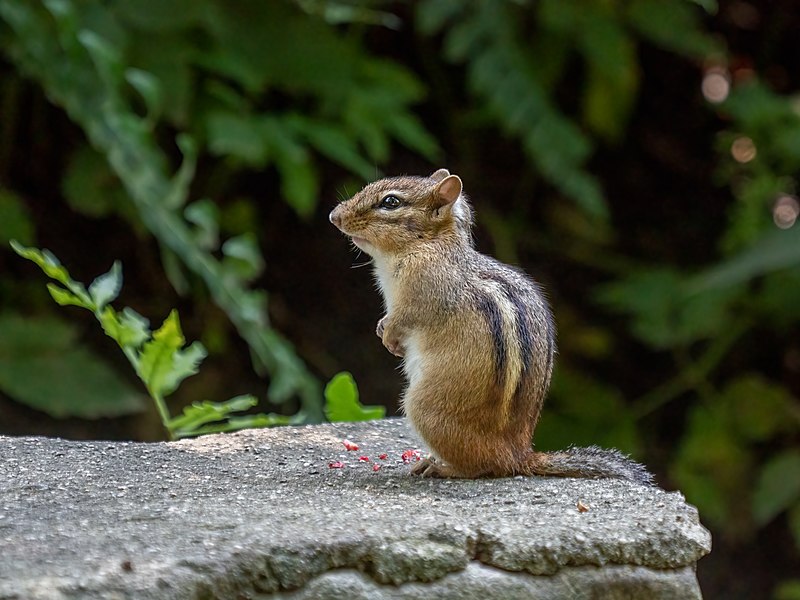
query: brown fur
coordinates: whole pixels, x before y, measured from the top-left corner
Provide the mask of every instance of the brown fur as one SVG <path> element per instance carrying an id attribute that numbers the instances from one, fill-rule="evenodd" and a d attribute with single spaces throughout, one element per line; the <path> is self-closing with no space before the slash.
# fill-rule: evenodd
<path id="1" fill-rule="evenodd" d="M 591 477 L 608 476 L 644 480 L 633 466 L 622 468 L 625 459 L 610 453 L 608 470 L 602 468 L 602 450 L 589 448 L 590 461 L 581 469 L 581 461 L 586 454 L 578 448 L 551 454 L 535 452 L 530 445 L 550 381 L 555 349 L 555 330 L 551 313 L 538 285 L 523 273 L 476 251 L 471 240 L 472 210 L 462 191 L 461 179 L 441 168 L 429 177 L 393 177 L 374 182 L 333 210 L 329 219 L 374 259 L 376 278 L 385 300 L 386 312 L 375 330 L 389 351 L 403 357 L 408 386 L 401 401 L 407 417 L 431 449 L 434 457 L 417 463 L 411 472 L 427 476 L 468 477 L 542 474 Z M 396 206 L 386 196 L 395 196 L 401 203 Z"/>

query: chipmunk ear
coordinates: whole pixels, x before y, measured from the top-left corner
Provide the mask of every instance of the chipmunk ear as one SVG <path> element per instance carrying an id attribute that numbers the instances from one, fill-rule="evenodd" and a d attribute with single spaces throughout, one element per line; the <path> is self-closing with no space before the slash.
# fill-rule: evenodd
<path id="1" fill-rule="evenodd" d="M 430 175 L 430 178 L 438 182 L 442 180 L 450 175 L 449 171 L 443 168 L 439 169 Z"/>
<path id="2" fill-rule="evenodd" d="M 459 197 L 462 191 L 462 182 L 458 176 L 454 175 L 448 175 L 438 183 L 434 191 L 434 195 L 439 206 L 443 206 L 454 203 Z"/>

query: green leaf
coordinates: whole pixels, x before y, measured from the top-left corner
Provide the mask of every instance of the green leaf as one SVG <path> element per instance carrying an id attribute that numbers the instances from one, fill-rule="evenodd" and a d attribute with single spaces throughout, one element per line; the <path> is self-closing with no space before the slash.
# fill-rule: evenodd
<path id="1" fill-rule="evenodd" d="M 790 430 L 793 425 L 791 417 L 791 408 L 795 401 L 789 391 L 782 386 L 754 373 L 747 373 L 738 377 L 728 384 L 719 397 L 719 401 L 728 404 L 732 430 L 745 438 L 757 442 L 770 440 L 780 433 Z"/>
<path id="2" fill-rule="evenodd" d="M 151 74 L 143 70 L 134 68 L 130 68 L 125 71 L 125 79 L 141 96 L 145 102 L 147 109 L 149 119 L 154 120 L 158 119 L 163 109 L 163 95 L 158 79 Z"/>
<path id="3" fill-rule="evenodd" d="M 327 417 L 331 422 L 354 421 L 363 421 L 383 418 L 385 414 L 385 408 L 381 406 L 364 406 L 360 404 L 358 390 L 354 379 L 349 372 L 341 372 L 334 376 L 326 386 L 324 393 L 326 401 L 325 412 Z"/>
<path id="4" fill-rule="evenodd" d="M 172 393 L 185 378 L 197 373 L 199 364 L 206 355 L 206 351 L 199 342 L 195 342 L 186 349 L 182 349 L 185 341 L 181 331 L 177 311 L 173 310 L 159 329 L 153 333 L 153 338 L 142 347 L 137 373 L 145 384 L 152 395 L 162 398 Z"/>
<path id="5" fill-rule="evenodd" d="M 389 116 L 386 121 L 387 129 L 394 135 L 397 140 L 408 148 L 420 154 L 431 161 L 435 161 L 439 160 L 441 153 L 438 143 L 434 137 L 430 135 L 418 119 L 412 115 L 398 112 Z"/>
<path id="6" fill-rule="evenodd" d="M 109 303 L 116 299 L 122 287 L 122 269 L 120 261 L 115 261 L 110 271 L 96 278 L 90 285 L 88 290 L 89 294 L 94 302 L 96 310 L 100 311 Z"/>
<path id="7" fill-rule="evenodd" d="M 743 176 L 737 167 L 732 167 L 724 177 L 728 180 L 741 177 L 732 188 L 735 195 L 735 203 L 728 209 L 729 223 L 719 246 L 728 258 L 749 249 L 775 226 L 769 206 L 783 193 L 787 186 L 794 186 L 794 183 L 776 173 L 760 170 L 752 176 Z M 721 135 L 721 139 L 727 138 L 725 146 L 718 145 L 718 152 L 728 154 L 732 144 L 739 134 Z"/>
<path id="8" fill-rule="evenodd" d="M 80 30 L 77 36 L 78 40 L 88 52 L 105 84 L 114 89 L 124 76 L 123 69 L 122 57 L 119 49 L 95 31 L 87 29 Z"/>
<path id="9" fill-rule="evenodd" d="M 26 248 L 14 240 L 10 240 L 10 244 L 13 250 L 19 255 L 37 264 L 47 276 L 61 283 L 75 296 L 80 300 L 79 306 L 83 306 L 93 310 L 93 302 L 82 284 L 72 280 L 66 268 L 62 266 L 58 260 L 52 253 L 47 250 L 40 250 L 36 248 Z"/>
<path id="10" fill-rule="evenodd" d="M 416 11 L 416 21 L 420 31 L 426 35 L 431 35 L 437 33 L 461 13 L 465 7 L 463 0 L 436 0 L 424 3 L 422 9 Z"/>
<path id="11" fill-rule="evenodd" d="M 134 389 L 99 357 L 86 347 L 78 343 L 76 329 L 64 321 L 50 317 L 30 318 L 11 313 L 0 316 L 0 389 L 12 399 L 57 418 L 76 417 L 89 419 L 118 416 L 140 412 L 145 408 L 145 396 Z"/>
<path id="12" fill-rule="evenodd" d="M 190 290 L 190 284 L 185 273 L 185 265 L 180 259 L 176 253 L 166 246 L 160 246 L 161 263 L 165 274 L 170 284 L 179 295 L 184 296 L 188 294 Z"/>
<path id="13" fill-rule="evenodd" d="M 713 15 L 718 12 L 718 4 L 717 0 L 690 0 L 705 10 L 708 14 Z"/>
<path id="14" fill-rule="evenodd" d="M 24 244 L 32 243 L 34 236 L 34 227 L 27 210 L 22 201 L 17 195 L 4 188 L 0 187 L 0 223 L 3 225 L 0 228 L 0 244 L 4 244 L 14 239 L 21 240 Z"/>
<path id="15" fill-rule="evenodd" d="M 629 23 L 645 37 L 658 46 L 691 58 L 704 58 L 719 50 L 719 45 L 712 36 L 702 30 L 700 20 L 701 14 L 686 2 L 664 2 L 660 0 L 632 0 L 627 5 L 627 15 Z M 704 3 L 709 0 L 699 0 Z"/>
<path id="16" fill-rule="evenodd" d="M 223 420 L 231 413 L 245 411 L 257 405 L 257 399 L 251 395 L 241 395 L 223 402 L 212 402 L 208 401 L 196 402 L 184 409 L 182 414 L 170 420 L 168 426 L 178 432 L 192 432 L 202 425 L 211 422 Z"/>
<path id="17" fill-rule="evenodd" d="M 262 273 L 265 265 L 255 236 L 251 233 L 246 233 L 239 236 L 234 237 L 228 240 L 223 244 L 221 249 L 224 255 L 229 259 L 226 263 L 227 267 L 235 269 L 240 277 L 246 280 L 251 280 Z"/>
<path id="18" fill-rule="evenodd" d="M 187 220 L 196 226 L 194 238 L 198 245 L 209 249 L 217 247 L 219 240 L 219 210 L 216 204 L 208 198 L 204 198 L 193 203 L 187 206 L 184 211 L 184 215 Z"/>
<path id="19" fill-rule="evenodd" d="M 790 507 L 800 501 L 800 450 L 788 450 L 776 456 L 763 466 L 756 485 L 753 500 L 753 512 L 756 523 L 763 526 L 776 516 Z"/>
<path id="20" fill-rule="evenodd" d="M 735 86 L 723 105 L 725 110 L 730 113 L 740 127 L 747 131 L 752 131 L 756 134 L 775 136 L 780 135 L 781 130 L 796 131 L 800 123 L 800 117 L 797 113 L 791 98 L 779 95 L 772 91 L 768 85 L 755 79 L 744 84 Z M 798 156 L 790 156 L 791 164 L 796 164 Z M 768 150 L 770 145 L 766 144 L 758 151 Z"/>
<path id="21" fill-rule="evenodd" d="M 673 347 L 713 336 L 729 323 L 727 308 L 736 290 L 708 290 L 701 294 L 686 294 L 686 277 L 672 268 L 653 269 L 632 274 L 620 281 L 600 287 L 597 296 L 600 301 L 614 310 L 631 316 L 631 330 L 640 339 L 651 346 L 660 349 Z"/>
<path id="22" fill-rule="evenodd" d="M 247 428 L 262 427 L 293 424 L 298 422 L 297 416 L 286 416 L 274 414 L 234 415 L 233 413 L 245 411 L 257 405 L 257 399 L 250 395 L 236 397 L 224 402 L 196 402 L 185 408 L 181 415 L 172 419 L 168 425 L 174 437 L 179 438 L 215 433 L 235 431 Z"/>
<path id="23" fill-rule="evenodd" d="M 253 326 L 262 326 L 268 323 L 267 308 L 267 294 L 262 290 L 252 290 L 242 295 L 238 299 L 242 317 L 244 319 Z"/>
<path id="24" fill-rule="evenodd" d="M 60 263 L 55 256 L 45 250 L 44 251 L 34 248 L 24 247 L 15 240 L 11 240 L 10 244 L 13 250 L 20 256 L 33 262 L 43 270 L 45 274 L 51 278 L 56 280 L 65 285 L 69 284 L 71 280 L 67 271 Z"/>
<path id="25" fill-rule="evenodd" d="M 88 304 L 82 299 L 71 292 L 53 283 L 48 283 L 46 286 L 51 296 L 56 303 L 62 306 L 76 306 L 88 309 L 89 310 L 94 310 L 94 306 L 92 304 Z"/>
<path id="26" fill-rule="evenodd" d="M 226 421 L 218 423 L 202 426 L 190 432 L 181 432 L 179 437 L 184 437 L 236 431 L 244 429 L 259 428 L 285 425 L 300 424 L 297 418 L 269 413 L 271 414 L 261 414 L 241 416 L 230 416 Z"/>
<path id="27" fill-rule="evenodd" d="M 617 7 L 609 3 L 598 2 L 588 3 L 565 0 L 544 0 L 538 4 L 539 16 L 544 31 L 551 34 L 550 46 L 561 40 L 567 40 L 580 51 L 587 65 L 587 80 L 583 96 L 583 121 L 594 131 L 610 141 L 617 141 L 623 133 L 638 87 L 638 68 L 635 41 L 617 12 Z M 557 62 L 560 67 L 558 73 L 563 75 L 564 65 Z M 553 74 L 545 78 L 553 82 Z"/>
<path id="28" fill-rule="evenodd" d="M 74 8 L 68 0 L 46 0 L 42 3 L 52 15 L 56 17 L 65 19 L 73 15 Z"/>
<path id="29" fill-rule="evenodd" d="M 178 30 L 201 24 L 207 19 L 214 18 L 214 4 L 200 0 L 172 0 L 165 2 L 158 0 L 126 0 L 115 6 L 116 11 L 125 22 L 149 34 L 167 31 Z"/>
<path id="30" fill-rule="evenodd" d="M 625 131 L 629 115 L 638 91 L 639 77 L 636 49 L 634 42 L 629 33 L 624 30 L 616 15 L 606 10 L 598 3 L 593 13 L 591 26 L 583 29 L 580 37 L 582 52 L 588 64 L 588 78 L 583 107 L 585 121 L 594 131 L 611 141 L 618 141 Z"/>
<path id="31" fill-rule="evenodd" d="M 190 430 L 186 429 L 176 430 L 175 437 L 179 438 L 203 435 L 214 433 L 220 433 L 236 431 L 244 429 L 269 427 L 276 426 L 296 424 L 301 423 L 296 416 L 290 417 L 271 413 L 269 414 L 260 414 L 240 416 L 228 416 L 226 420 L 222 421 L 214 422 Z"/>
<path id="32" fill-rule="evenodd" d="M 779 584 L 774 592 L 773 600 L 800 600 L 800 579 L 791 579 L 780 582 Z"/>
<path id="33" fill-rule="evenodd" d="M 374 165 L 365 159 L 359 152 L 355 139 L 340 127 L 316 120 L 309 119 L 303 116 L 295 115 L 291 117 L 291 125 L 318 151 L 331 160 L 343 166 L 367 181 L 374 176 Z"/>
<path id="34" fill-rule="evenodd" d="M 577 205 L 582 209 L 587 216 L 594 218 L 596 223 L 595 227 L 599 228 L 608 218 L 608 207 L 599 181 L 594 177 L 581 170 L 568 167 L 559 170 L 560 176 L 553 181 L 554 185 L 567 196 L 573 199 Z M 554 173 L 551 177 L 556 177 Z"/>
<path id="35" fill-rule="evenodd" d="M 149 107 L 147 118 L 151 122 L 159 115 L 161 121 L 166 121 L 179 130 L 185 130 L 198 102 L 204 101 L 199 99 L 196 84 L 197 67 L 193 62 L 197 56 L 197 48 L 188 42 L 185 32 L 166 31 L 162 33 L 151 33 L 129 37 L 129 51 L 125 53 L 129 58 L 130 64 L 134 64 L 154 80 L 157 90 L 138 89 L 140 95 L 150 94 L 154 97 L 149 101 L 154 105 L 154 109 Z M 120 8 L 130 3 L 126 2 L 115 5 Z M 129 72 L 126 72 L 126 79 L 130 82 Z M 166 55 L 170 60 L 163 60 Z"/>
<path id="36" fill-rule="evenodd" d="M 209 150 L 216 155 L 233 155 L 251 166 L 259 168 L 265 166 L 269 154 L 267 146 L 256 121 L 251 117 L 238 115 L 224 111 L 217 111 L 209 114 L 206 118 L 206 129 Z"/>
<path id="37" fill-rule="evenodd" d="M 150 337 L 149 321 L 132 309 L 127 307 L 120 313 L 115 312 L 111 307 L 107 307 L 98 316 L 104 331 L 109 337 L 116 341 L 121 348 L 136 350 Z"/>
<path id="38" fill-rule="evenodd" d="M 800 266 L 800 227 L 795 227 L 785 230 L 775 230 L 767 233 L 749 248 L 718 265 L 694 277 L 689 286 L 689 292 L 697 293 L 707 290 L 719 289 L 747 282 L 755 277 L 783 269 Z"/>
<path id="39" fill-rule="evenodd" d="M 753 452 L 732 430 L 729 423 L 729 407 L 719 403 L 707 404 L 696 404 L 690 411 L 688 419 L 689 424 L 683 437 L 677 445 L 677 455 L 672 462 L 671 474 L 691 503 L 697 505 L 706 520 L 718 526 L 726 526 L 730 532 L 745 527 L 747 522 L 746 503 L 742 502 L 742 491 L 741 482 L 752 478 Z"/>
<path id="40" fill-rule="evenodd" d="M 319 185 L 317 173 L 310 158 L 306 156 L 299 160 L 294 160 L 284 156 L 279 156 L 277 161 L 279 170 L 281 174 L 281 189 L 287 203 L 302 217 L 309 217 L 312 213 L 318 199 Z"/>
<path id="41" fill-rule="evenodd" d="M 180 167 L 175 175 L 171 179 L 168 192 L 161 200 L 164 205 L 170 209 L 175 209 L 185 205 L 189 196 L 189 189 L 195 175 L 197 155 L 197 145 L 193 138 L 185 133 L 179 133 L 176 138 L 176 142 L 183 155 L 183 160 Z"/>
<path id="42" fill-rule="evenodd" d="M 347 23 L 359 23 L 375 25 L 381 25 L 387 28 L 398 30 L 402 28 L 402 20 L 392 13 L 370 9 L 363 5 L 351 5 L 346 3 L 332 2 L 319 2 L 315 0 L 298 0 L 298 6 L 312 15 L 319 16 L 332 25 L 339 25 Z"/>
<path id="43" fill-rule="evenodd" d="M 185 378 L 198 372 L 200 363 L 207 356 L 207 352 L 204 347 L 199 341 L 195 341 L 186 348 L 177 352 L 173 356 L 173 369 L 165 372 L 161 389 L 164 395 L 169 395 L 176 389 Z"/>

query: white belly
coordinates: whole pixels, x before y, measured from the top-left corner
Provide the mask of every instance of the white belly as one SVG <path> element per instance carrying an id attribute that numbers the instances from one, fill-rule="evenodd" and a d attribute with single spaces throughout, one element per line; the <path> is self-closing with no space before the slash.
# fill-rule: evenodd
<path id="1" fill-rule="evenodd" d="M 403 342 L 404 349 L 405 353 L 403 366 L 406 377 L 408 381 L 409 387 L 413 387 L 416 383 L 420 381 L 423 375 L 423 357 L 420 346 L 419 337 L 417 333 L 411 333 Z"/>
<path id="2" fill-rule="evenodd" d="M 425 367 L 418 334 L 411 334 L 406 338 L 404 346 L 405 351 L 403 367 L 408 383 L 406 388 L 401 398 L 401 404 L 403 412 L 407 416 L 412 427 L 417 430 L 416 423 L 418 417 L 417 410 L 419 406 L 415 404 L 414 399 L 418 397 L 414 390 L 421 384 L 424 376 Z"/>

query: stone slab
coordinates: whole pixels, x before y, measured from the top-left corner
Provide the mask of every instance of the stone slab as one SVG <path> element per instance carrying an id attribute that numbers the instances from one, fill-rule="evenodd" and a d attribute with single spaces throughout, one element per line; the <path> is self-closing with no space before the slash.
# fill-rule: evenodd
<path id="1" fill-rule="evenodd" d="M 577 598 L 699 598 L 700 593 L 694 573 L 695 562 L 710 551 L 710 535 L 681 494 L 619 481 L 522 477 L 488 480 L 429 480 L 409 476 L 400 454 L 421 444 L 402 418 L 370 422 L 254 430 L 170 443 L 73 442 L 56 439 L 0 437 L 0 600 L 24 599 L 353 598 L 560 598 L 567 589 Z M 359 444 L 359 451 L 346 451 L 344 438 Z M 329 468 L 334 461 L 344 462 L 344 468 Z"/>

